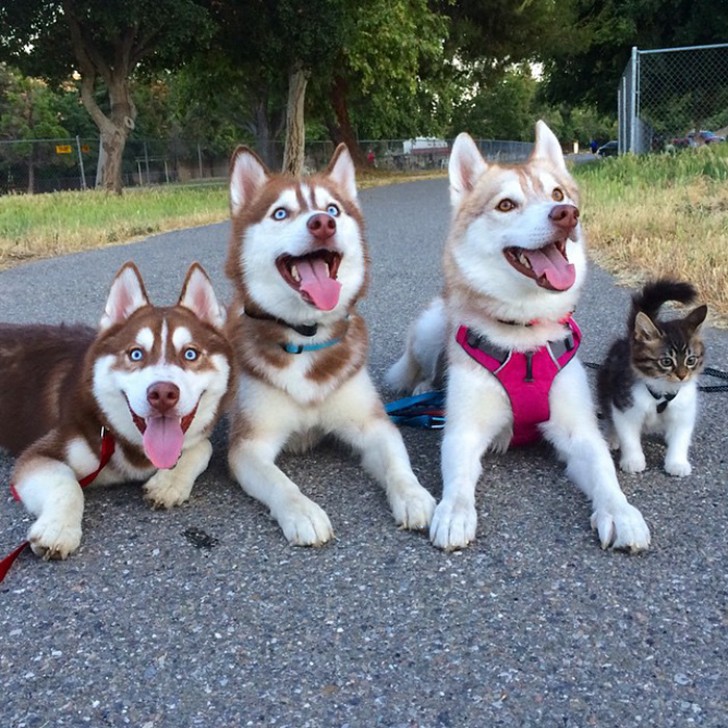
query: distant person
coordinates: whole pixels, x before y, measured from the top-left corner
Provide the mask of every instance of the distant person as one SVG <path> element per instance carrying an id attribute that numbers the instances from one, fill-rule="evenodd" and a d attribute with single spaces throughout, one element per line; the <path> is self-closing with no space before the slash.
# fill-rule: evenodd
<path id="1" fill-rule="evenodd" d="M 373 167 L 376 166 L 376 157 L 374 151 L 370 148 L 367 155 L 367 161 L 369 165 Z"/>
<path id="2" fill-rule="evenodd" d="M 596 153 L 597 150 L 599 146 L 599 143 L 594 139 L 592 139 L 589 144 L 592 153 Z"/>

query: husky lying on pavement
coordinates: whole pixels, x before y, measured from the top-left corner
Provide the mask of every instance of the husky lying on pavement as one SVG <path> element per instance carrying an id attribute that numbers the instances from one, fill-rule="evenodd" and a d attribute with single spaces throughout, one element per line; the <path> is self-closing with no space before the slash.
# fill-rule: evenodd
<path id="1" fill-rule="evenodd" d="M 403 355 L 388 373 L 388 382 L 394 389 L 418 392 L 433 388 L 442 380 L 442 361 L 447 367 L 446 414 L 441 457 L 443 496 L 434 515 L 429 534 L 434 545 L 447 550 L 463 548 L 476 537 L 475 487 L 481 473 L 481 457 L 487 449 L 500 451 L 544 436 L 566 463 L 568 475 L 591 500 L 593 510 L 591 521 L 603 546 L 639 551 L 649 547 L 650 533 L 640 512 L 628 503 L 619 485 L 608 447 L 600 433 L 585 372 L 575 354 L 581 335 L 572 316 L 586 272 L 585 243 L 579 217 L 577 185 L 568 171 L 558 140 L 544 122 L 537 122 L 535 148 L 525 165 L 509 166 L 487 163 L 468 134 L 460 134 L 453 147 L 449 164 L 451 199 L 454 210 L 449 238 L 444 251 L 444 291 L 414 323 Z"/>
<path id="2" fill-rule="evenodd" d="M 36 518 L 27 536 L 32 549 L 39 557 L 64 559 L 80 546 L 84 499 L 79 481 L 94 473 L 99 484 L 145 479 L 144 496 L 153 506 L 168 508 L 186 501 L 197 477 L 206 469 L 213 449 L 208 438 L 219 415 L 233 375 L 232 352 L 221 330 L 225 319 L 205 271 L 196 263 L 189 268 L 177 306 L 163 308 L 151 306 L 137 267 L 127 262 L 114 279 L 98 331 L 86 326 L 0 325 L 0 445 L 19 457 L 12 475 L 16 495 Z"/>
<path id="3" fill-rule="evenodd" d="M 226 270 L 236 290 L 226 330 L 235 349 L 241 384 L 232 421 L 229 457 L 230 468 L 246 492 L 266 505 L 291 544 L 319 545 L 334 537 L 329 517 L 284 474 L 274 462 L 284 447 L 306 449 L 322 436 L 332 433 L 361 453 L 364 466 L 385 489 L 397 525 L 419 530 L 428 527 L 435 503 L 413 474 L 401 434 L 388 418 L 366 369 L 367 327 L 355 307 L 366 287 L 368 265 L 362 217 L 358 204 L 353 162 L 344 144 L 338 147 L 325 173 L 300 179 L 271 174 L 253 152 L 241 146 L 234 154 L 231 166 L 232 232 Z"/>

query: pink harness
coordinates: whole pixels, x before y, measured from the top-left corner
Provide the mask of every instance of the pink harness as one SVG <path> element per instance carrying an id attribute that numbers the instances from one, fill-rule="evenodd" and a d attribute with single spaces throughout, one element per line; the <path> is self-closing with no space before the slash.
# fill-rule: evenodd
<path id="1" fill-rule="evenodd" d="M 456 340 L 468 355 L 495 375 L 509 396 L 513 412 L 513 436 L 511 442 L 514 446 L 530 444 L 542 438 L 537 424 L 550 420 L 550 410 L 548 396 L 554 377 L 575 355 L 581 340 L 581 332 L 575 321 L 570 316 L 565 322 L 570 332 L 563 340 L 552 342 L 532 352 L 517 352 L 500 349 L 491 343 L 488 339 L 477 334 L 464 326 L 459 327 L 456 334 Z"/>

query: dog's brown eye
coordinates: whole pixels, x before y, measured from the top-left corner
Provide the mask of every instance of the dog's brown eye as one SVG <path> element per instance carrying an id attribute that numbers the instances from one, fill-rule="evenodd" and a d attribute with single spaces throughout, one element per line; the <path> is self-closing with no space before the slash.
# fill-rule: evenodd
<path id="1" fill-rule="evenodd" d="M 560 202 L 564 200 L 565 196 L 563 192 L 560 188 L 559 189 L 558 187 L 553 190 L 552 195 L 552 199 L 555 201 Z"/>
<path id="2" fill-rule="evenodd" d="M 502 212 L 507 212 L 512 210 L 516 208 L 516 203 L 509 199 L 505 198 L 499 202 L 496 209 Z"/>

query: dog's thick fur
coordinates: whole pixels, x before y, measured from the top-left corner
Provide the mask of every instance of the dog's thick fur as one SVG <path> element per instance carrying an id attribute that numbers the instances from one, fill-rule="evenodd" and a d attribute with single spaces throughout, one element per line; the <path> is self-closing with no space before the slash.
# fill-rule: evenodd
<path id="1" fill-rule="evenodd" d="M 585 242 L 578 218 L 578 189 L 565 164 L 558 140 L 543 122 L 537 122 L 535 148 L 525 165 L 509 166 L 486 163 L 468 134 L 460 134 L 453 147 L 449 167 L 453 219 L 443 258 L 445 290 L 413 325 L 404 355 L 388 372 L 388 384 L 399 390 L 419 391 L 430 388 L 441 377 L 437 367 L 444 349 L 447 368 L 446 422 L 442 444 L 443 495 L 431 523 L 430 538 L 436 546 L 448 550 L 465 547 L 476 535 L 475 487 L 481 473 L 481 457 L 487 449 L 504 450 L 511 440 L 513 416 L 509 398 L 495 376 L 475 362 L 455 340 L 455 329 L 464 325 L 505 351 L 528 352 L 565 337 L 563 321 L 573 312 L 586 272 Z M 566 462 L 568 475 L 592 501 L 592 526 L 597 529 L 602 546 L 638 551 L 649 547 L 650 533 L 639 511 L 629 504 L 620 488 L 608 449 L 599 431 L 588 383 L 581 363 L 575 358 L 556 375 L 549 394 L 550 418 L 540 426 L 541 432 Z"/>
<path id="2" fill-rule="evenodd" d="M 235 349 L 240 378 L 239 394 L 232 420 L 229 459 L 230 468 L 247 493 L 267 505 L 291 545 L 320 545 L 333 538 L 333 530 L 327 514 L 301 491 L 277 466 L 275 460 L 284 447 L 302 450 L 315 443 L 321 435 L 333 434 L 362 453 L 363 465 L 385 489 L 396 523 L 409 529 L 427 528 L 435 505 L 433 497 L 416 481 L 400 434 L 387 417 L 366 369 L 367 329 L 355 306 L 366 288 L 368 263 L 362 215 L 358 204 L 353 162 L 344 144 L 338 147 L 325 173 L 299 179 L 270 173 L 254 152 L 240 146 L 231 162 L 231 197 L 232 231 L 226 270 L 234 286 L 234 300 L 229 313 L 228 335 Z M 297 353 L 296 346 L 311 347 Z"/>
<path id="3" fill-rule="evenodd" d="M 196 263 L 189 268 L 177 306 L 163 308 L 151 306 L 137 267 L 128 262 L 115 276 L 98 331 L 86 326 L 0 325 L 0 446 L 19 456 L 12 477 L 19 498 L 36 519 L 27 536 L 34 552 L 45 558 L 65 558 L 80 546 L 84 499 L 79 481 L 99 468 L 102 426 L 115 443 L 114 455 L 94 481 L 103 484 L 145 479 L 144 496 L 155 507 L 171 507 L 187 500 L 197 476 L 206 469 L 212 450 L 208 437 L 223 408 L 233 376 L 232 351 L 223 334 L 224 310 L 219 306 L 206 272 Z"/>

